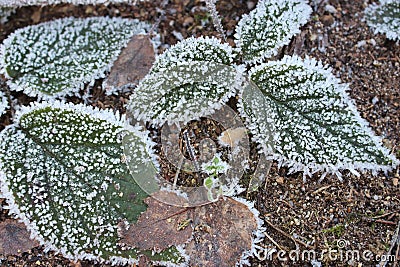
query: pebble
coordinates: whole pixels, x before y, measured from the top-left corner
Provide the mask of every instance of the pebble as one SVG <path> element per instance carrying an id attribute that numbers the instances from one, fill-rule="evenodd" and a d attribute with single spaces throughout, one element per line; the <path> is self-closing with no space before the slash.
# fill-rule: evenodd
<path id="1" fill-rule="evenodd" d="M 251 1 L 247 1 L 246 4 L 247 4 L 247 8 L 250 10 L 252 10 L 255 6 L 256 5 L 255 2 Z"/>
<path id="2" fill-rule="evenodd" d="M 393 178 L 392 181 L 394 186 L 398 186 L 399 182 L 399 179 L 397 178 Z"/>
<path id="3" fill-rule="evenodd" d="M 333 14 L 337 13 L 337 9 L 333 6 L 328 4 L 328 5 L 325 6 L 325 11 L 329 12 L 329 13 Z"/>
<path id="4" fill-rule="evenodd" d="M 365 46 L 367 44 L 366 40 L 362 40 L 358 42 L 357 45 L 358 48 Z"/>
<path id="5" fill-rule="evenodd" d="M 335 21 L 333 16 L 329 14 L 330 15 L 323 15 L 320 19 L 320 21 L 324 24 L 322 25 L 328 26 L 332 25 L 334 22 Z"/>

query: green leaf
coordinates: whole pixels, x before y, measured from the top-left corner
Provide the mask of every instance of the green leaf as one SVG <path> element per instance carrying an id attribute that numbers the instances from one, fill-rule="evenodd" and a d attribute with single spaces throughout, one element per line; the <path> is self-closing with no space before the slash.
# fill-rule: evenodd
<path id="1" fill-rule="evenodd" d="M 373 134 L 367 123 L 360 115 L 345 91 L 349 88 L 340 82 L 322 63 L 308 58 L 304 59 L 286 56 L 280 61 L 274 61 L 260 65 L 250 70 L 250 79 L 258 87 L 251 90 L 245 90 L 240 105 L 242 114 L 247 118 L 247 122 L 251 131 L 267 155 L 272 155 L 270 159 L 276 159 L 283 165 L 289 166 L 292 171 L 304 171 L 304 175 L 319 171 L 339 174 L 337 170 L 348 169 L 355 172 L 355 169 L 376 171 L 381 170 L 389 170 L 400 162 L 382 146 L 378 137 Z"/>
<path id="2" fill-rule="evenodd" d="M 152 161 L 145 136 L 135 128 L 125 129 L 123 120 L 109 111 L 102 111 L 81 105 L 65 104 L 58 102 L 37 104 L 29 108 L 25 107 L 17 117 L 15 124 L 5 129 L 0 136 L 0 181 L 2 194 L 6 197 L 11 212 L 21 219 L 34 236 L 46 247 L 60 252 L 66 257 L 72 259 L 93 259 L 124 263 L 137 262 L 136 258 L 142 254 L 148 254 L 151 259 L 177 262 L 180 254 L 175 247 L 154 256 L 153 253 L 134 249 L 122 250 L 118 246 L 117 224 L 122 218 L 133 224 L 146 209 L 143 199 L 149 196 L 136 184 L 125 163 L 126 159 L 123 153 L 121 135 L 128 133 L 136 136 L 135 142 L 130 145 L 142 151 L 141 158 L 135 161 Z"/>
<path id="3" fill-rule="evenodd" d="M 386 38 L 396 41 L 400 41 L 400 2 L 396 0 L 381 0 L 380 6 L 375 3 L 372 4 L 367 7 L 364 12 L 367 23 L 374 31 L 375 34 L 378 33 L 386 34 Z"/>
<path id="4" fill-rule="evenodd" d="M 240 77 L 235 66 L 232 66 L 234 56 L 231 48 L 226 44 L 222 44 L 216 38 L 189 38 L 172 47 L 163 54 L 157 58 L 149 74 L 141 82 L 132 95 L 127 109 L 135 119 L 149 122 L 156 125 L 161 125 L 165 123 L 187 122 L 194 119 L 211 114 L 236 94 Z"/>
<path id="5" fill-rule="evenodd" d="M 241 51 L 244 60 L 248 62 L 254 62 L 261 61 L 266 58 L 270 58 L 278 54 L 279 49 L 288 44 L 293 36 L 300 32 L 299 28 L 307 22 L 312 11 L 309 5 L 303 0 L 260 0 L 255 9 L 248 14 L 243 16 L 236 29 L 235 40 L 237 46 Z"/>
<path id="6" fill-rule="evenodd" d="M 121 49 L 126 45 L 132 35 L 142 32 L 150 26 L 137 20 L 115 18 L 95 17 L 82 19 L 70 17 L 30 26 L 17 30 L 4 41 L 0 54 L 1 71 L 10 79 L 9 83 L 11 90 L 22 91 L 28 95 L 33 97 L 37 96 L 44 99 L 51 99 L 76 94 L 83 88 L 85 83 L 94 83 L 95 79 L 104 77 L 119 54 Z"/>
<path id="7" fill-rule="evenodd" d="M 212 62 L 227 65 L 232 65 L 235 56 L 235 52 L 230 45 L 221 43 L 221 41 L 214 37 L 206 37 L 197 38 L 191 37 L 179 42 L 164 52 L 164 53 L 157 57 L 150 71 L 151 73 L 166 71 L 172 66 L 176 66 L 183 62 Z"/>
<path id="8" fill-rule="evenodd" d="M 6 110 L 9 106 L 8 105 L 8 100 L 7 98 L 1 90 L 0 93 L 0 116 L 4 114 Z"/>

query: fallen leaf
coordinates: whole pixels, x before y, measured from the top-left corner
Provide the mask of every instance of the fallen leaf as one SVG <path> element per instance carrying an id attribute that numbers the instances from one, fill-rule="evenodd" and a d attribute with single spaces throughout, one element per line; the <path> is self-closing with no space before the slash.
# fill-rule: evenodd
<path id="1" fill-rule="evenodd" d="M 193 221 L 194 231 L 192 239 L 185 249 L 190 258 L 189 266 L 203 266 L 214 267 L 235 266 L 240 260 L 244 252 L 251 250 L 252 246 L 253 234 L 258 229 L 257 220 L 255 216 L 248 206 L 238 201 L 231 198 L 225 197 L 211 204 L 198 207 L 195 208 L 195 213 Z"/>
<path id="2" fill-rule="evenodd" d="M 221 133 L 221 134 L 218 138 L 222 145 L 233 147 L 239 143 L 242 139 L 247 137 L 247 132 L 246 128 L 242 127 L 237 127 L 239 128 L 232 128 L 228 129 Z"/>
<path id="3" fill-rule="evenodd" d="M 139 218 L 137 224 L 127 225 L 130 227 L 125 229 L 125 222 L 119 223 L 119 233 L 121 238 L 120 245 L 126 245 L 135 247 L 141 249 L 154 249 L 158 251 L 174 245 L 181 245 L 187 243 L 185 250 L 190 259 L 189 266 L 199 266 L 222 267 L 235 266 L 242 258 L 245 253 L 251 250 L 253 242 L 253 233 L 258 230 L 257 218 L 247 205 L 239 201 L 228 197 L 222 198 L 215 202 L 205 205 L 190 208 L 173 206 L 157 201 L 156 198 L 160 199 L 168 196 L 175 199 L 178 196 L 172 192 L 161 191 L 156 193 L 168 194 L 166 195 L 146 198 L 145 202 L 149 205 L 147 209 Z M 181 203 L 186 203 L 183 199 Z M 177 203 L 174 199 L 173 203 Z"/>
<path id="4" fill-rule="evenodd" d="M 123 88 L 135 85 L 148 73 L 155 59 L 155 54 L 153 46 L 148 35 L 134 35 L 124 49 L 123 49 L 118 58 L 114 63 L 108 77 L 103 84 L 103 89 L 109 94 L 119 88 Z"/>
<path id="5" fill-rule="evenodd" d="M 20 255 L 25 252 L 39 245 L 39 243 L 35 240 L 30 240 L 30 235 L 26 228 L 24 224 L 11 219 L 8 219 L 0 223 L 0 254 L 7 255 Z"/>
<path id="6" fill-rule="evenodd" d="M 119 234 L 121 238 L 120 242 L 125 245 L 126 245 L 144 250 L 154 250 L 158 252 L 175 245 L 185 244 L 190 238 L 192 234 L 191 220 L 189 212 L 190 208 L 169 205 L 162 202 L 158 201 L 161 197 L 153 196 L 155 197 L 147 197 L 144 201 L 149 207 L 140 216 L 136 224 L 128 225 L 127 228 L 124 221 L 119 224 Z M 176 199 L 177 195 L 172 192 L 160 191 L 155 194 L 167 194 L 162 196 L 163 197 L 169 196 Z"/>

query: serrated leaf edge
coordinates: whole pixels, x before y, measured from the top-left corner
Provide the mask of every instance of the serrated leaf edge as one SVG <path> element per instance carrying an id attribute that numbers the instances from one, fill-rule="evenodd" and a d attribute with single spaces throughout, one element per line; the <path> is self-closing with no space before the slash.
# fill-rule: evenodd
<path id="1" fill-rule="evenodd" d="M 58 19 L 37 24 L 18 29 L 7 37 L 0 46 L 0 74 L 2 74 L 8 79 L 7 84 L 12 91 L 22 91 L 30 97 L 38 97 L 38 100 L 46 100 L 63 99 L 67 96 L 80 96 L 79 91 L 84 88 L 87 83 L 91 86 L 93 86 L 96 79 L 105 78 L 107 72 L 109 72 L 114 63 L 117 59 L 122 49 L 126 47 L 130 38 L 127 38 L 124 45 L 121 46 L 118 52 L 114 54 L 109 63 L 102 68 L 92 73 L 91 76 L 76 82 L 70 87 L 66 88 L 62 91 L 49 95 L 43 93 L 39 90 L 27 87 L 25 88 L 21 87 L 13 82 L 13 78 L 9 76 L 6 70 L 7 63 L 5 61 L 6 47 L 11 45 L 13 38 L 22 32 L 27 28 L 34 28 L 56 24 L 54 23 L 61 24 L 65 21 L 74 20 L 79 20 L 83 22 L 86 20 L 96 18 L 103 21 L 110 20 L 120 22 L 129 20 L 143 27 L 140 32 L 136 32 L 137 28 L 131 30 L 131 37 L 135 34 L 143 33 L 144 34 L 146 30 L 150 29 L 150 25 L 147 25 L 143 22 L 136 19 L 129 19 L 116 17 L 112 18 L 108 17 L 96 17 L 82 18 L 68 17 L 66 18 Z"/>
<path id="2" fill-rule="evenodd" d="M 121 116 L 118 111 L 114 114 L 111 110 L 101 110 L 96 107 L 87 106 L 80 104 L 65 103 L 61 101 L 55 101 L 51 102 L 43 102 L 39 103 L 35 102 L 28 106 L 22 106 L 20 110 L 16 113 L 14 124 L 9 125 L 5 128 L 16 128 L 22 116 L 34 111 L 49 107 L 56 109 L 71 110 L 79 112 L 79 113 L 89 115 L 96 119 L 105 120 L 113 125 L 121 127 L 121 132 L 126 129 L 129 131 L 142 138 L 142 140 L 146 145 L 147 151 L 153 162 L 159 166 L 155 154 L 152 150 L 154 143 L 148 139 L 147 132 L 141 131 L 141 127 L 127 125 L 126 120 L 124 115 Z M 30 221 L 19 208 L 15 201 L 13 193 L 9 190 L 10 184 L 6 176 L 2 170 L 4 164 L 0 161 L 0 197 L 6 199 L 7 206 L 3 208 L 9 209 L 9 213 L 14 215 L 21 222 L 25 224 L 30 234 L 30 238 L 37 240 L 40 244 L 44 246 L 44 251 L 46 252 L 51 250 L 61 254 L 68 259 L 75 261 L 80 260 L 91 260 L 97 262 L 102 262 L 121 265 L 124 264 L 138 264 L 140 259 L 126 258 L 118 256 L 112 256 L 108 261 L 102 258 L 89 253 L 80 253 L 72 254 L 66 251 L 62 248 L 58 248 L 49 241 L 44 240 L 38 231 L 36 231 L 37 227 L 34 221 Z M 0 132 L 0 139 L 2 141 L 5 131 Z M 181 266 L 176 264 L 170 266 Z"/>
<path id="3" fill-rule="evenodd" d="M 322 172 L 320 180 L 321 180 L 328 174 L 334 174 L 341 180 L 341 170 L 348 170 L 357 175 L 358 175 L 357 169 L 363 172 L 370 171 L 375 175 L 378 171 L 382 171 L 386 172 L 391 170 L 400 164 L 400 161 L 386 148 L 381 144 L 381 138 L 375 135 L 368 122 L 363 118 L 361 116 L 357 109 L 355 104 L 346 91 L 349 90 L 349 85 L 341 82 L 338 78 L 333 75 L 330 67 L 321 62 L 307 56 L 303 59 L 298 56 L 289 56 L 285 55 L 280 61 L 271 61 L 252 68 L 249 72 L 249 77 L 254 73 L 262 69 L 266 66 L 270 66 L 277 62 L 288 64 L 300 65 L 302 66 L 307 65 L 307 68 L 311 70 L 316 71 L 324 75 L 328 81 L 335 85 L 334 87 L 353 113 L 354 117 L 363 129 L 371 138 L 376 147 L 379 147 L 382 152 L 394 163 L 391 166 L 357 162 L 351 164 L 347 163 L 340 163 L 336 165 L 320 164 L 316 164 L 310 163 L 306 165 L 296 161 L 288 159 L 280 154 L 274 153 L 270 148 L 263 145 L 264 141 L 256 136 L 258 135 L 251 126 L 251 120 L 244 111 L 243 106 L 242 98 L 239 96 L 238 106 L 238 110 L 241 116 L 245 118 L 245 122 L 249 129 L 253 134 L 253 139 L 257 142 L 260 153 L 266 153 L 266 160 L 276 160 L 278 163 L 278 167 L 289 167 L 289 174 L 301 171 L 303 174 L 303 179 L 317 172 Z"/>
<path id="4" fill-rule="evenodd" d="M 286 45 L 288 45 L 293 37 L 297 34 L 301 32 L 299 28 L 307 23 L 311 15 L 312 11 L 311 7 L 307 3 L 307 1 L 301 0 L 290 0 L 290 2 L 295 2 L 300 3 L 302 9 L 300 13 L 301 13 L 301 17 L 299 20 L 298 24 L 289 26 L 289 36 L 285 39 L 280 41 L 273 50 L 269 53 L 265 53 L 262 55 L 251 60 L 246 60 L 245 63 L 247 65 L 252 65 L 263 62 L 267 59 L 277 55 L 279 51 L 279 49 Z M 257 7 L 248 14 L 244 14 L 236 26 L 234 35 L 236 47 L 239 51 L 241 51 L 243 43 L 241 40 L 242 33 L 241 29 L 247 20 L 251 19 L 251 16 L 260 16 L 266 9 L 263 3 L 271 0 L 261 0 L 257 3 Z M 287 2 L 289 0 L 277 0 L 277 5 Z"/>

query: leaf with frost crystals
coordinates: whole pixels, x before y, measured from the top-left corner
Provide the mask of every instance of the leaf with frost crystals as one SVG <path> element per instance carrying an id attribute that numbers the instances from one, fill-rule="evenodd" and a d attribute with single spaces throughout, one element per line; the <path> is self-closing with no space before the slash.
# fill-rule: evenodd
<path id="1" fill-rule="evenodd" d="M 260 0 L 254 10 L 247 14 L 240 20 L 236 29 L 235 40 L 237 46 L 241 51 L 244 60 L 248 62 L 253 62 L 276 56 L 280 48 L 289 43 L 292 37 L 300 32 L 299 28 L 307 22 L 312 11 L 311 7 L 303 0 Z"/>
<path id="2" fill-rule="evenodd" d="M 218 39 L 214 37 L 200 37 L 198 38 L 190 37 L 174 45 L 156 58 L 152 68 L 150 71 L 154 73 L 157 72 L 161 72 L 169 69 L 169 67 L 178 65 L 182 62 L 212 62 L 227 65 L 232 65 L 235 55 L 234 50 L 228 44 L 224 44 Z"/>
<path id="3" fill-rule="evenodd" d="M 117 245 L 119 240 L 116 226 L 122 218 L 132 223 L 136 222 L 140 214 L 147 209 L 143 201 L 148 195 L 136 184 L 134 175 L 140 175 L 140 172 L 152 172 L 156 167 L 152 164 L 140 165 L 144 170 L 139 168 L 129 171 L 125 163 L 121 135 L 128 133 L 137 139 L 131 143 L 132 151 L 130 157 L 139 162 L 152 162 L 152 155 L 149 149 L 150 144 L 142 133 L 135 128 L 125 128 L 124 120 L 110 111 L 103 111 L 81 105 L 65 104 L 56 101 L 51 103 L 43 103 L 24 108 L 17 116 L 15 124 L 4 129 L 0 136 L 0 185 L 3 196 L 7 198 L 10 211 L 23 221 L 37 240 L 48 248 L 60 252 L 69 259 L 90 259 L 123 262 L 135 262 L 139 255 L 144 254 L 151 259 L 176 262 L 180 255 L 176 248 L 172 248 L 163 254 L 152 255 L 151 251 L 121 250 Z"/>
<path id="4" fill-rule="evenodd" d="M 83 88 L 85 83 L 93 83 L 95 79 L 104 77 L 106 71 L 108 71 L 122 49 L 134 34 L 143 33 L 149 26 L 145 23 L 134 20 L 117 18 L 95 17 L 82 19 L 69 17 L 19 29 L 9 36 L 3 43 L 0 53 L 1 72 L 10 79 L 8 83 L 11 89 L 17 91 L 23 90 L 28 96 L 50 99 L 76 94 Z"/>
<path id="5" fill-rule="evenodd" d="M 400 41 L 400 2 L 397 0 L 381 0 L 379 6 L 375 2 L 367 7 L 364 12 L 367 23 L 374 31 L 374 33 L 379 33 L 386 34 L 386 38 L 396 41 Z"/>
<path id="6" fill-rule="evenodd" d="M 393 156 L 380 143 L 379 138 L 375 136 L 365 121 L 360 115 L 345 91 L 348 87 L 340 82 L 322 63 L 308 58 L 304 59 L 286 56 L 280 61 L 272 61 L 250 69 L 250 78 L 259 88 L 253 92 L 244 91 L 240 105 L 241 113 L 246 117 L 249 127 L 266 154 L 273 153 L 272 158 L 278 160 L 281 164 L 289 166 L 292 171 L 304 171 L 306 175 L 319 170 L 326 172 L 339 174 L 338 170 L 344 169 L 355 170 L 389 170 L 400 162 Z M 274 131 L 273 140 L 267 140 L 264 133 Z"/>
<path id="7" fill-rule="evenodd" d="M 233 49 L 226 44 L 221 44 L 217 38 L 189 38 L 172 47 L 156 59 L 150 72 L 141 82 L 132 95 L 127 109 L 135 119 L 147 121 L 160 126 L 164 123 L 187 122 L 194 119 L 211 114 L 231 97 L 235 95 L 241 78 L 240 72 L 233 64 Z"/>
<path id="8" fill-rule="evenodd" d="M 8 100 L 7 98 L 1 90 L 0 93 L 0 116 L 3 115 L 8 107 Z"/>

